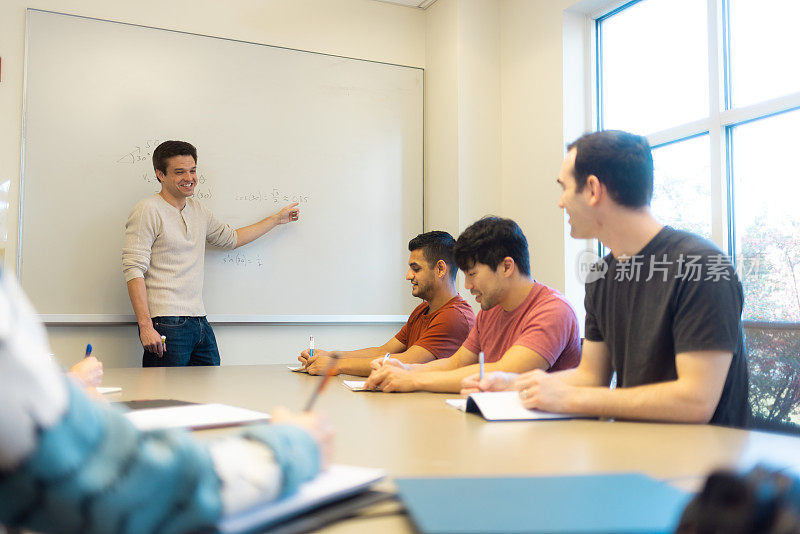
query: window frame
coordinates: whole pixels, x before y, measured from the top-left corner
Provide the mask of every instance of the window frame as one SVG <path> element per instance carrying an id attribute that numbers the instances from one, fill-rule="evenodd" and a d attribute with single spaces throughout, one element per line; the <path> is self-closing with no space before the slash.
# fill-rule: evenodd
<path id="1" fill-rule="evenodd" d="M 712 240 L 738 264 L 739 257 L 737 248 L 734 222 L 735 194 L 733 183 L 732 156 L 733 144 L 732 137 L 733 129 L 737 126 L 783 113 L 800 109 L 800 91 L 742 107 L 732 107 L 730 85 L 730 28 L 728 0 L 706 0 L 708 29 L 709 115 L 702 119 L 658 131 L 643 133 L 653 149 L 685 140 L 708 133 L 710 145 L 710 178 L 712 229 Z M 598 130 L 602 129 L 602 60 L 601 45 L 603 21 L 644 0 L 630 0 L 607 3 L 602 9 L 588 14 L 589 41 L 593 49 L 588 59 L 593 65 L 588 71 L 592 74 L 586 94 L 591 98 L 590 107 L 592 111 L 591 123 Z"/>

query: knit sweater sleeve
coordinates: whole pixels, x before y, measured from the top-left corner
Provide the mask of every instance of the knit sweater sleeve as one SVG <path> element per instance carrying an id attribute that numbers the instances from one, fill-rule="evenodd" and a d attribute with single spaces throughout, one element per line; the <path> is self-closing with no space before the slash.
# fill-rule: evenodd
<path id="1" fill-rule="evenodd" d="M 122 253 L 122 268 L 126 282 L 136 278 L 143 278 L 150 265 L 150 260 L 153 243 L 160 231 L 161 222 L 156 211 L 144 201 L 136 205 L 129 215 L 125 227 L 125 235 Z"/>
<path id="2" fill-rule="evenodd" d="M 225 249 L 234 249 L 237 243 L 238 237 L 235 229 L 229 225 L 221 221 L 214 216 L 210 209 L 201 205 L 206 217 L 206 241 L 210 244 Z"/>

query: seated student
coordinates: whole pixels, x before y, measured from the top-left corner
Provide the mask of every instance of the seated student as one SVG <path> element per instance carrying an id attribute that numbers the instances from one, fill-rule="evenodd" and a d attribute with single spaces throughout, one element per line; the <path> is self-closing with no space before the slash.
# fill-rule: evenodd
<path id="1" fill-rule="evenodd" d="M 461 234 L 455 246 L 455 260 L 466 275 L 465 287 L 475 296 L 481 307 L 476 323 L 465 342 L 451 358 L 419 365 L 408 365 L 394 359 L 372 361 L 374 370 L 364 385 L 371 389 L 380 389 L 387 392 L 423 390 L 437 392 L 459 392 L 463 378 L 476 372 L 479 352 L 485 352 L 486 370 L 522 372 L 533 369 L 554 370 L 568 369 L 577 365 L 580 359 L 579 329 L 574 311 L 561 294 L 531 278 L 527 240 L 518 225 L 512 220 L 495 217 L 486 217 L 474 223 Z"/>
<path id="2" fill-rule="evenodd" d="M 464 381 L 464 394 L 474 390 L 518 389 L 524 406 L 554 412 L 578 413 L 617 418 L 746 426 L 749 419 L 747 366 L 742 333 L 743 289 L 729 260 L 714 244 L 695 235 L 663 226 L 650 213 L 649 206 L 653 190 L 653 159 L 646 138 L 619 131 L 603 131 L 585 135 L 571 144 L 557 179 L 563 190 L 559 204 L 570 216 L 571 236 L 580 239 L 598 238 L 611 250 L 595 272 L 606 274 L 586 281 L 586 323 L 582 362 L 576 369 L 547 375 L 535 371 L 518 376 L 489 375 L 480 383 L 475 375 Z M 616 389 L 608 389 L 613 371 L 617 375 Z"/>
<path id="3" fill-rule="evenodd" d="M 195 532 L 212 525 L 223 515 L 296 490 L 299 484 L 314 477 L 330 454 L 331 433 L 318 418 L 309 414 L 294 416 L 275 410 L 272 424 L 250 426 L 240 435 L 201 443 L 182 431 L 139 432 L 123 415 L 106 404 L 91 401 L 72 380 L 68 380 L 49 357 L 45 334 L 13 277 L 0 275 L 0 406 L 0 525 L 25 528 L 40 532 Z"/>
<path id="4" fill-rule="evenodd" d="M 474 313 L 471 307 L 455 290 L 456 266 L 453 253 L 455 241 L 449 233 L 442 231 L 431 231 L 417 236 L 409 242 L 410 259 L 406 279 L 411 282 L 413 296 L 421 298 L 424 302 L 418 305 L 397 335 L 382 346 L 350 351 L 327 351 L 315 349 L 313 359 L 305 349 L 298 358 L 310 374 L 323 374 L 328 364 L 330 355 L 335 354 L 338 358 L 336 372 L 362 376 L 370 375 L 370 361 L 389 352 L 398 360 L 407 363 L 424 363 L 435 359 L 448 358 L 455 352 L 467 336 L 475 321 Z"/>

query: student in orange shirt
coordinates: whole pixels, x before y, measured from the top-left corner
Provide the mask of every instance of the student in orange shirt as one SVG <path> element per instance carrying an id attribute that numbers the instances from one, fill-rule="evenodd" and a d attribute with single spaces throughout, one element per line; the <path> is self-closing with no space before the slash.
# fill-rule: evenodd
<path id="1" fill-rule="evenodd" d="M 421 298 L 424 302 L 417 306 L 402 329 L 390 340 L 380 346 L 351 351 L 327 351 L 315 348 L 312 357 L 308 349 L 303 351 L 298 358 L 310 374 L 323 374 L 332 354 L 338 357 L 336 373 L 365 376 L 371 372 L 370 361 L 389 353 L 398 361 L 411 364 L 422 363 L 450 357 L 459 347 L 467 336 L 475 321 L 473 309 L 455 290 L 455 279 L 457 271 L 454 255 L 455 240 L 449 233 L 442 231 L 431 231 L 417 236 L 409 242 L 409 267 L 406 277 L 411 283 L 413 296 Z"/>

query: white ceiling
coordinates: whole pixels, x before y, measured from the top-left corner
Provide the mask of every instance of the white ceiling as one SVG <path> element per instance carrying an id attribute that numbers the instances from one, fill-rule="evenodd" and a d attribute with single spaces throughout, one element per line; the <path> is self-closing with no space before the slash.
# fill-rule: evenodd
<path id="1" fill-rule="evenodd" d="M 409 7 L 425 9 L 434 3 L 437 0 L 374 0 L 376 1 Z"/>

